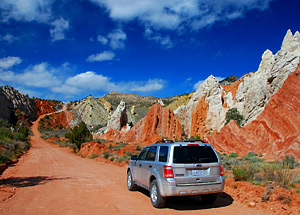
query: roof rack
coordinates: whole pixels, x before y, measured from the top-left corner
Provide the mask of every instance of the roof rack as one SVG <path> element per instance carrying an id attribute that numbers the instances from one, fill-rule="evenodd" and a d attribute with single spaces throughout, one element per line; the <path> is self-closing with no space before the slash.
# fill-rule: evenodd
<path id="1" fill-rule="evenodd" d="M 184 140 L 184 142 L 194 142 L 207 143 L 205 141 L 201 140 Z"/>
<path id="2" fill-rule="evenodd" d="M 161 140 L 159 141 L 158 141 L 154 144 L 161 143 L 174 143 L 174 141 L 172 140 Z"/>

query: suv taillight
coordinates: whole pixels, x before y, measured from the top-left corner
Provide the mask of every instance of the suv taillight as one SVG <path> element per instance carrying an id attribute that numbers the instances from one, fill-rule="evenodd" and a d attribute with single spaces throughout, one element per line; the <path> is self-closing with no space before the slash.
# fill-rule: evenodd
<path id="1" fill-rule="evenodd" d="M 220 166 L 220 176 L 223 176 L 224 174 L 224 168 L 222 164 Z"/>
<path id="2" fill-rule="evenodd" d="M 164 178 L 174 178 L 173 168 L 170 166 L 163 166 L 163 174 Z"/>

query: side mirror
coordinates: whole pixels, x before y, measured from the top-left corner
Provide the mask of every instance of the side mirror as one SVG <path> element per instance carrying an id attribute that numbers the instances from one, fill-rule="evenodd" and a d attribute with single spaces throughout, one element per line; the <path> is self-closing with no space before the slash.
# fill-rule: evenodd
<path id="1" fill-rule="evenodd" d="M 132 155 L 131 158 L 131 160 L 137 160 L 137 155 Z"/>

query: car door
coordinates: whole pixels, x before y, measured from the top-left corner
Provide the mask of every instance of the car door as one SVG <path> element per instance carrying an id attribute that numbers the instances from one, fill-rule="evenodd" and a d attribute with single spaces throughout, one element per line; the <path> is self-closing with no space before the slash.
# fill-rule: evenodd
<path id="1" fill-rule="evenodd" d="M 142 162 L 141 165 L 141 183 L 147 187 L 149 187 L 149 178 L 153 168 L 155 167 L 154 165 L 156 158 L 157 150 L 157 146 L 151 146 L 149 149 L 145 158 Z"/>
<path id="2" fill-rule="evenodd" d="M 143 149 L 140 153 L 138 157 L 133 166 L 133 168 L 134 180 L 139 183 L 142 183 L 142 169 L 143 163 L 149 150 L 149 147 L 147 147 Z"/>

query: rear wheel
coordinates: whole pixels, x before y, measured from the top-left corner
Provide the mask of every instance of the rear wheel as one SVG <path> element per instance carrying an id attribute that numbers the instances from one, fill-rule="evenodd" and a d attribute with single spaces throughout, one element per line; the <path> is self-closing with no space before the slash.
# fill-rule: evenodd
<path id="1" fill-rule="evenodd" d="M 212 204 L 216 201 L 218 194 L 208 194 L 204 195 L 201 195 L 202 201 L 203 203 L 208 205 Z"/>
<path id="2" fill-rule="evenodd" d="M 129 191 L 133 191 L 137 189 L 137 187 L 133 180 L 132 175 L 130 169 L 127 173 L 127 187 Z"/>
<path id="3" fill-rule="evenodd" d="M 157 208 L 164 207 L 166 200 L 166 198 L 161 196 L 160 193 L 159 189 L 158 188 L 157 182 L 158 181 L 154 180 L 151 182 L 150 189 L 150 197 L 152 205 Z"/>

